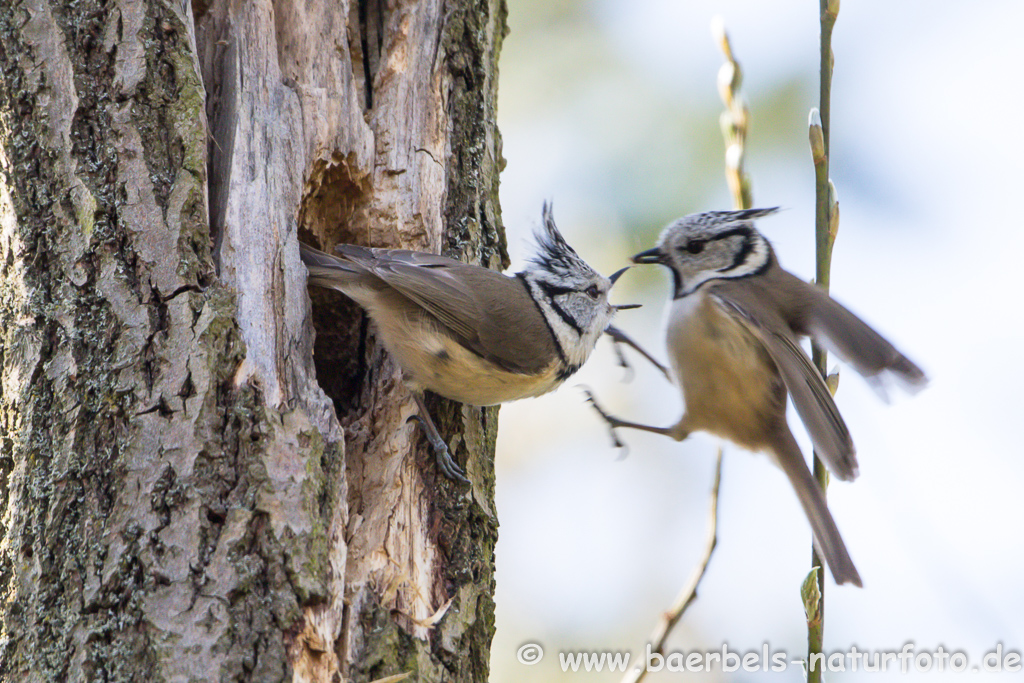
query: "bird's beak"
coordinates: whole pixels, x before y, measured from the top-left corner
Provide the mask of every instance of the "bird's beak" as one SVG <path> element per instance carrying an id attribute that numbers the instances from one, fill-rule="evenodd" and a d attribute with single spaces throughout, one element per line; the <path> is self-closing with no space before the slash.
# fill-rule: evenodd
<path id="1" fill-rule="evenodd" d="M 659 248 L 656 247 L 636 254 L 632 257 L 632 261 L 636 264 L 658 264 L 662 263 L 662 254 Z"/>
<path id="2" fill-rule="evenodd" d="M 613 286 L 616 282 L 631 266 L 626 266 L 609 276 L 609 280 Z"/>
<path id="3" fill-rule="evenodd" d="M 610 280 L 613 287 L 616 280 L 622 278 L 624 272 L 625 272 L 634 266 L 629 265 L 624 268 L 621 268 L 608 275 L 608 280 Z M 626 303 L 618 305 L 610 306 L 616 310 L 628 310 L 631 308 L 639 308 L 641 304 L 635 303 Z"/>
<path id="4" fill-rule="evenodd" d="M 613 286 L 616 282 L 631 266 L 627 266 L 612 274 L 609 279 Z M 612 305 L 612 308 L 616 311 L 634 309 L 642 306 L 639 304 L 626 304 L 624 305 Z"/>

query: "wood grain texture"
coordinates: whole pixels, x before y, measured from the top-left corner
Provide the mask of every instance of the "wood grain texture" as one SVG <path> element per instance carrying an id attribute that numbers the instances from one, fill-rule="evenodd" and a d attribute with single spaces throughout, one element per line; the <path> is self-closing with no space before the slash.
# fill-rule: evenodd
<path id="1" fill-rule="evenodd" d="M 239 319 L 248 350 L 246 366 L 238 381 L 257 381 L 271 405 L 300 405 L 329 443 L 341 444 L 339 423 L 324 405 L 309 359 L 309 311 L 294 237 L 297 232 L 327 249 L 340 242 L 435 251 L 501 266 L 505 260 L 496 195 L 499 152 L 494 124 L 496 55 L 504 30 L 504 8 L 500 2 L 429 2 L 215 2 L 197 25 L 211 120 L 211 221 L 219 244 L 220 275 L 239 292 Z M 455 452 L 484 458 L 468 466 L 478 475 L 469 494 L 439 480 L 411 416 L 415 409 L 397 368 L 381 349 L 358 311 L 321 295 L 314 298 L 318 335 L 317 368 L 345 430 L 343 463 L 335 463 L 332 495 L 343 502 L 326 521 L 328 599 L 304 608 L 303 627 L 289 647 L 298 680 L 327 680 L 339 670 L 343 675 L 400 673 L 411 659 L 426 679 L 455 675 L 454 680 L 479 680 L 486 667 L 491 624 L 490 582 L 493 571 L 493 457 L 494 411 L 466 410 L 439 401 L 437 415 Z M 348 387 L 330 386 L 335 366 L 355 365 Z M 483 547 L 467 540 L 481 523 L 492 537 Z M 416 640 L 403 651 L 391 641 L 409 634 Z M 466 646 L 466 633 L 483 643 Z M 470 574 L 484 579 L 466 587 Z M 461 229 L 451 231 L 453 215 Z"/>

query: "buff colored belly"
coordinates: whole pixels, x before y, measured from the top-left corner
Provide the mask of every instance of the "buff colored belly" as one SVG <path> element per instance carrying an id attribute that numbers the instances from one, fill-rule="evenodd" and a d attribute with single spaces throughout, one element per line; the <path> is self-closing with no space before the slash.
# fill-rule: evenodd
<path id="1" fill-rule="evenodd" d="M 684 426 L 691 431 L 702 430 L 718 435 L 751 450 L 760 450 L 767 445 L 767 433 L 785 413 L 785 394 L 777 369 L 760 342 L 741 322 L 722 311 L 712 299 L 698 293 L 675 302 L 668 332 L 668 344 L 672 351 L 671 362 L 683 389 L 685 404 Z"/>
<path id="2" fill-rule="evenodd" d="M 429 390 L 452 400 L 473 405 L 484 406 L 541 395 L 555 389 L 561 382 L 558 378 L 558 365 L 555 358 L 546 371 L 538 375 L 527 375 L 505 371 L 463 347 L 451 338 L 424 327 L 407 328 L 408 321 L 395 317 L 381 324 L 383 337 L 388 348 L 404 371 L 406 382 L 414 389 Z"/>

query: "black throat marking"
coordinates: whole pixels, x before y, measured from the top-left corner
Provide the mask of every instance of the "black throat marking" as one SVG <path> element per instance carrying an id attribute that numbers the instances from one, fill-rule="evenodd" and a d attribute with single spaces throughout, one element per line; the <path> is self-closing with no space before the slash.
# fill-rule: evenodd
<path id="1" fill-rule="evenodd" d="M 534 296 L 529 283 L 526 278 L 525 273 L 521 272 L 515 275 L 522 283 L 529 297 L 536 307 L 550 335 L 563 368 L 569 368 L 570 366 L 560 341 L 550 324 L 539 302 Z M 571 372 L 575 372 L 574 368 Z"/>
<path id="2" fill-rule="evenodd" d="M 553 285 L 538 280 L 536 284 L 545 294 L 551 306 L 564 322 L 577 332 L 581 338 L 584 334 L 578 322 L 563 309 L 557 302 L 555 296 L 576 292 L 576 289 Z"/>

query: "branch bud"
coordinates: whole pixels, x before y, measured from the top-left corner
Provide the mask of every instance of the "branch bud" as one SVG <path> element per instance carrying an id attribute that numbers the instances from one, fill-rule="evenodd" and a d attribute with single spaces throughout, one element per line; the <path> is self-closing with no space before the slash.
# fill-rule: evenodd
<path id="1" fill-rule="evenodd" d="M 806 577 L 801 586 L 800 592 L 805 612 L 806 621 L 810 625 L 819 623 L 821 615 L 820 610 L 820 605 L 821 595 L 817 579 L 820 568 L 815 566 Z"/>
<path id="2" fill-rule="evenodd" d="M 749 121 L 749 107 L 745 98 L 741 93 L 735 98 L 732 109 L 734 121 L 737 128 L 745 134 L 747 130 Z"/>
<path id="3" fill-rule="evenodd" d="M 829 217 L 828 228 L 830 243 L 834 243 L 838 232 L 840 213 L 837 191 L 833 181 L 829 178 L 828 185 L 828 205 Z"/>
<path id="4" fill-rule="evenodd" d="M 712 19 L 711 24 L 711 32 L 714 39 L 718 44 L 720 48 L 728 61 L 733 61 L 729 39 L 725 28 L 723 16 L 719 15 L 715 15 Z"/>
<path id="5" fill-rule="evenodd" d="M 743 157 L 743 148 L 738 144 L 730 144 L 726 150 L 725 156 L 726 168 L 730 170 L 739 170 L 741 166 Z"/>
<path id="6" fill-rule="evenodd" d="M 809 138 L 813 161 L 817 165 L 825 161 L 825 148 L 820 114 L 818 108 L 812 108 L 809 117 Z"/>
<path id="7" fill-rule="evenodd" d="M 734 62 L 728 61 L 723 63 L 718 72 L 717 81 L 720 97 L 727 107 L 731 107 L 733 99 L 733 94 L 737 87 L 737 76 L 738 70 Z"/>

